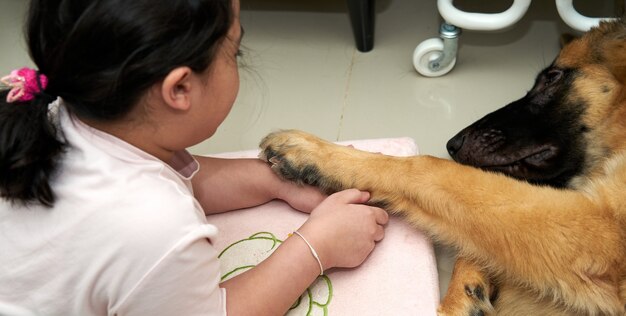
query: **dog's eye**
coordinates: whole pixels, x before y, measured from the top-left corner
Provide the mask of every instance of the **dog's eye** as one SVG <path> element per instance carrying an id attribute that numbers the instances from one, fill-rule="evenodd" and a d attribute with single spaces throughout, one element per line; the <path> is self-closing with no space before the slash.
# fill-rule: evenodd
<path id="1" fill-rule="evenodd" d="M 532 97 L 532 102 L 539 106 L 547 104 L 554 96 L 554 95 L 560 88 L 560 86 L 556 84 L 565 78 L 566 74 L 566 70 L 553 66 L 543 71 L 538 77 L 533 88 L 529 92 L 529 97 Z"/>
<path id="2" fill-rule="evenodd" d="M 545 76 L 545 85 L 549 85 L 553 84 L 557 82 L 561 79 L 563 75 L 563 71 L 560 69 L 555 68 L 548 71 Z"/>

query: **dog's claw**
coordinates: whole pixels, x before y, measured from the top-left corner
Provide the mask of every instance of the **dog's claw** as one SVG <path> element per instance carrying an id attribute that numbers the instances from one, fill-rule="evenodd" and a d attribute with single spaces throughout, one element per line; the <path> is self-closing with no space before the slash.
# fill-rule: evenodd
<path id="1" fill-rule="evenodd" d="M 275 165 L 279 163 L 280 162 L 279 157 L 278 159 L 275 155 L 274 157 L 269 158 L 268 162 L 273 165 Z"/>
<path id="2" fill-rule="evenodd" d="M 467 296 L 474 298 L 481 301 L 484 300 L 485 296 L 484 295 L 484 291 L 483 287 L 479 285 L 475 286 L 471 285 L 465 285 L 465 292 Z"/>

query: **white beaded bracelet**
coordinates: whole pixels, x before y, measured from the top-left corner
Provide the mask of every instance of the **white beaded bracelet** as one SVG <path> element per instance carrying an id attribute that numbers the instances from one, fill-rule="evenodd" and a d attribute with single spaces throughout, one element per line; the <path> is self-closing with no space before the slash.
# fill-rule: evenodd
<path id="1" fill-rule="evenodd" d="M 320 259 L 316 251 L 315 250 L 305 237 L 300 233 L 298 231 L 294 231 L 294 234 L 298 235 L 307 245 L 309 248 L 312 254 L 317 261 L 319 265 L 320 271 L 320 276 L 324 274 L 324 270 Z"/>

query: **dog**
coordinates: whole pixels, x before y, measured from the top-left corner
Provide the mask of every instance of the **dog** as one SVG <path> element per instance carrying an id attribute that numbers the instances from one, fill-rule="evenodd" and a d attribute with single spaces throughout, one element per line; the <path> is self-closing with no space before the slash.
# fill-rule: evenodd
<path id="1" fill-rule="evenodd" d="M 563 47 L 555 60 L 537 76 L 534 86 L 525 96 L 486 116 L 463 130 L 446 144 L 453 161 L 424 155 L 411 157 L 392 157 L 336 145 L 301 131 L 290 130 L 271 133 L 262 140 L 260 158 L 266 160 L 277 174 L 285 179 L 316 186 L 328 194 L 351 187 L 371 192 L 371 203 L 403 218 L 438 241 L 456 247 L 458 255 L 449 288 L 438 309 L 439 315 L 626 315 L 626 24 L 622 21 L 604 22 Z"/>

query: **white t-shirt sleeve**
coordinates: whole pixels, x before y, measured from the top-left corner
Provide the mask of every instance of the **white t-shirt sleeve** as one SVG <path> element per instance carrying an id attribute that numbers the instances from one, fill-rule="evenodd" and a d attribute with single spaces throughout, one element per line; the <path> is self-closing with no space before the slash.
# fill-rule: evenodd
<path id="1" fill-rule="evenodd" d="M 215 228 L 211 225 L 204 225 L 184 237 L 158 262 L 154 265 L 121 302 L 118 306 L 109 311 L 109 315 L 126 316 L 135 316 L 184 315 L 188 316 L 199 315 L 226 315 L 226 298 L 225 291 L 219 287 L 220 279 L 219 264 L 216 251 L 206 237 L 213 235 Z"/>

